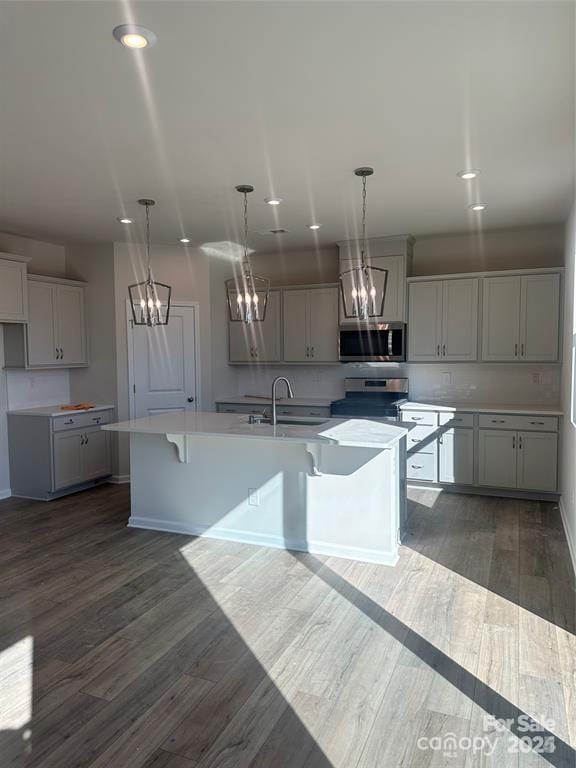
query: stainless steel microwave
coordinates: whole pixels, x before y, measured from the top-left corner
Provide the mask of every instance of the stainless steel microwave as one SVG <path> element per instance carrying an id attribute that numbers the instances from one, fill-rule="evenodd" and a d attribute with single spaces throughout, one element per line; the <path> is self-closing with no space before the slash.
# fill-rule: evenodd
<path id="1" fill-rule="evenodd" d="M 339 362 L 400 362 L 405 360 L 406 334 L 406 324 L 399 322 L 390 322 L 386 323 L 373 323 L 339 326 Z"/>

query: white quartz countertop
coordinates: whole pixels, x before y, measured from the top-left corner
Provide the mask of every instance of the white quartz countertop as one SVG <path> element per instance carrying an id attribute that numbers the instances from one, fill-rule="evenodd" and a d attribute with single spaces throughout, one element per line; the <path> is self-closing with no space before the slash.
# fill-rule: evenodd
<path id="1" fill-rule="evenodd" d="M 328 398 L 307 397 L 299 398 L 277 397 L 277 403 L 285 404 L 297 407 L 299 406 L 304 407 L 308 406 L 315 407 L 329 407 L 335 398 L 328 399 Z M 220 397 L 215 400 L 216 403 L 229 404 L 243 404 L 241 405 L 261 404 L 270 405 L 271 397 L 269 396 L 236 395 L 228 397 Z"/>
<path id="2" fill-rule="evenodd" d="M 91 408 L 75 410 L 62 410 L 62 405 L 53 405 L 8 411 L 12 414 L 35 416 L 46 416 L 50 417 L 55 416 L 68 416 L 91 412 L 115 409 L 115 405 L 99 404 Z"/>
<path id="3" fill-rule="evenodd" d="M 405 427 L 387 422 L 356 419 L 328 419 L 320 424 L 305 423 L 294 425 L 249 424 L 247 414 L 224 414 L 208 412 L 168 413 L 107 425 L 101 428 L 111 431 L 144 434 L 190 435 L 196 437 L 224 437 L 232 439 L 251 439 L 303 443 L 315 443 L 328 445 L 385 449 L 394 446 L 408 431 Z"/>
<path id="4" fill-rule="evenodd" d="M 558 405 L 542 404 L 513 404 L 439 401 L 429 400 L 416 402 L 410 401 L 400 407 L 403 410 L 413 410 L 446 412 L 457 411 L 461 412 L 492 413 L 522 415 L 529 415 L 538 414 L 555 416 L 559 416 L 563 415 L 563 411 Z"/>

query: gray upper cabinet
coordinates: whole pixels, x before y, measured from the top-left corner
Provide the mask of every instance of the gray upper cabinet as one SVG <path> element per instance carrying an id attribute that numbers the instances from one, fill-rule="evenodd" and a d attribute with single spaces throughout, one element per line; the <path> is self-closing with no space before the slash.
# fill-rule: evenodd
<path id="1" fill-rule="evenodd" d="M 555 362 L 559 359 L 560 273 L 547 273 L 509 276 L 485 277 L 484 282 L 482 360 L 489 361 Z"/>
<path id="2" fill-rule="evenodd" d="M 328 287 L 297 290 L 287 290 L 283 292 L 283 317 L 284 361 L 289 362 L 337 362 L 338 355 L 338 288 Z"/>
<path id="3" fill-rule="evenodd" d="M 8 254 L 0 254 L 0 323 L 25 323 L 28 319 L 27 280 L 27 258 L 15 256 Z"/>
<path id="4" fill-rule="evenodd" d="M 84 366 L 88 364 L 87 354 L 84 300 L 84 284 L 77 281 L 59 280 L 52 278 L 33 276 L 28 280 L 28 294 L 29 322 L 24 326 L 4 326 L 5 344 L 5 367 L 30 368 L 51 368 Z"/>
<path id="5" fill-rule="evenodd" d="M 281 360 L 281 299 L 280 292 L 274 290 L 269 293 L 268 304 L 264 321 L 247 324 L 240 322 L 229 322 L 229 361 L 237 363 L 270 362 L 277 362 Z"/>
<path id="6" fill-rule="evenodd" d="M 412 282 L 409 289 L 408 358 L 412 362 L 447 361 L 477 361 L 479 279 L 475 278 L 464 278 L 447 280 L 431 280 Z"/>

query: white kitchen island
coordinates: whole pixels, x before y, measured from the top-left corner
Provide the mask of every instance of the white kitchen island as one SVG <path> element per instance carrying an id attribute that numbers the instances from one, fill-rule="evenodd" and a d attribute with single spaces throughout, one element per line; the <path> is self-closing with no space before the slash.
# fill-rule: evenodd
<path id="1" fill-rule="evenodd" d="M 246 414 L 234 414 L 174 412 L 104 426 L 106 430 L 130 433 L 131 495 L 130 526 L 231 540 L 392 565 L 397 562 L 399 541 L 405 528 L 405 427 L 377 420 L 331 419 L 320 424 L 249 424 Z"/>

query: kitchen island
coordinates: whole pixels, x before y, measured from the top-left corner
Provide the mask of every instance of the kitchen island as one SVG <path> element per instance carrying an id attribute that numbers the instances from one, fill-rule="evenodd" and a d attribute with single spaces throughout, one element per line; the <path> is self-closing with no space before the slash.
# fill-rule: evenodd
<path id="1" fill-rule="evenodd" d="M 223 539 L 394 565 L 398 558 L 398 545 L 405 528 L 405 427 L 386 422 L 354 419 L 302 420 L 297 423 L 251 424 L 245 414 L 174 412 L 104 426 L 106 430 L 130 433 L 131 497 L 130 526 Z"/>

